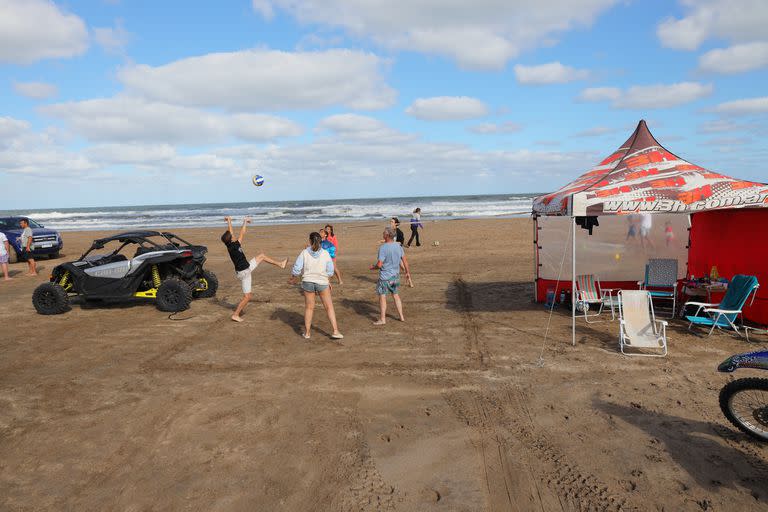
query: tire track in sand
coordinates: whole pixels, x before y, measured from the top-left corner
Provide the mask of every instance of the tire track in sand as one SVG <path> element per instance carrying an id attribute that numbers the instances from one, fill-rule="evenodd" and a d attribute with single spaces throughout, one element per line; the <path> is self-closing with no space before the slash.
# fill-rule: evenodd
<path id="1" fill-rule="evenodd" d="M 638 506 L 630 504 L 623 490 L 611 488 L 597 476 L 582 469 L 546 438 L 535 424 L 526 404 L 526 397 L 515 387 L 506 386 L 498 390 L 449 392 L 443 396 L 458 418 L 473 430 L 472 442 L 481 457 L 488 495 L 488 509 L 494 511 L 560 510 L 569 511 L 595 510 L 604 511 L 641 510 Z"/>
<path id="2" fill-rule="evenodd" d="M 474 364 L 484 369 L 488 367 L 491 359 L 486 343 L 482 339 L 480 333 L 480 326 L 475 314 L 472 296 L 471 292 L 467 284 L 459 274 L 454 277 L 454 284 L 458 309 L 462 312 L 462 326 L 465 332 L 467 338 L 464 347 L 465 353 Z"/>

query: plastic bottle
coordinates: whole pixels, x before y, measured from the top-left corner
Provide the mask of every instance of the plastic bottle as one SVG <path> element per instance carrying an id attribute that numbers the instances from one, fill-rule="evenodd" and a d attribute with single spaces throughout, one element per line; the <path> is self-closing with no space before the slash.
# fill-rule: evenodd
<path id="1" fill-rule="evenodd" d="M 711 282 L 715 282 L 719 280 L 719 274 L 716 266 L 712 266 L 710 274 L 710 280 Z"/>
<path id="2" fill-rule="evenodd" d="M 560 303 L 565 303 L 565 290 L 561 290 L 560 297 Z"/>

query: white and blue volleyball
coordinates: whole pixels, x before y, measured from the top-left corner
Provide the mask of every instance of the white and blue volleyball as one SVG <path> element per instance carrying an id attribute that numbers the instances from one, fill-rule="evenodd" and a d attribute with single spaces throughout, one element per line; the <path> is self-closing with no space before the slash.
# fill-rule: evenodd
<path id="1" fill-rule="evenodd" d="M 254 186 L 261 187 L 264 183 L 264 177 L 260 175 L 254 175 L 252 179 L 252 182 Z"/>

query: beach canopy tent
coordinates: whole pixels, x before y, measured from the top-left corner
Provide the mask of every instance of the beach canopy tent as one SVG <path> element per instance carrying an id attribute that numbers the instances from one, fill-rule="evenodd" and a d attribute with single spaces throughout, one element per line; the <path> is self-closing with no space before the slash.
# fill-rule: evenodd
<path id="1" fill-rule="evenodd" d="M 554 291 L 556 300 L 562 290 L 570 290 L 573 321 L 573 340 L 575 344 L 575 279 L 578 274 L 598 274 L 604 288 L 634 289 L 644 275 L 644 266 L 649 258 L 677 258 L 681 263 L 678 267 L 678 279 L 688 275 L 708 275 L 712 266 L 716 265 L 720 275 L 729 278 L 736 273 L 757 275 L 763 286 L 752 309 L 745 311 L 745 317 L 761 323 L 768 323 L 768 273 L 763 262 L 768 258 L 768 185 L 735 179 L 703 168 L 682 159 L 664 148 L 651 134 L 643 120 L 622 146 L 589 171 L 555 192 L 538 197 L 533 202 L 536 285 L 536 301 L 545 301 L 548 291 Z M 600 224 L 591 228 L 591 235 L 577 227 L 577 223 L 588 229 L 595 221 Z"/>

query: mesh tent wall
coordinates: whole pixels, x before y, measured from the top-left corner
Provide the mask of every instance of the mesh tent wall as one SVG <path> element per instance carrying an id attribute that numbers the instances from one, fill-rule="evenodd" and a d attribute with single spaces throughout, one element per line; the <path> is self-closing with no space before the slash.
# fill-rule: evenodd
<path id="1" fill-rule="evenodd" d="M 555 192 L 535 198 L 533 205 L 535 233 L 537 300 L 545 300 L 540 291 L 548 284 L 540 284 L 540 269 L 549 255 L 542 254 L 540 241 L 546 236 L 543 231 L 550 222 L 549 217 L 569 218 L 571 250 L 569 258 L 571 265 L 569 288 L 572 296 L 573 338 L 575 344 L 575 279 L 579 246 L 585 246 L 578 240 L 583 237 L 576 228 L 576 217 L 597 216 L 602 226 L 594 228 L 599 231 L 604 223 L 618 229 L 611 217 L 624 218 L 628 224 L 635 222 L 639 228 L 662 221 L 672 223 L 672 231 L 678 233 L 677 240 L 687 237 L 687 232 L 681 233 L 681 222 L 672 222 L 670 215 L 686 216 L 703 212 L 760 208 L 767 207 L 768 185 L 735 179 L 703 168 L 682 159 L 664 148 L 651 134 L 645 122 L 641 120 L 630 138 L 618 149 L 592 169 Z M 633 279 L 605 280 L 608 286 L 615 284 L 626 286 L 643 278 L 635 273 Z M 684 272 L 686 265 L 678 253 L 679 268 Z M 604 248 L 592 252 L 596 254 L 606 252 Z M 591 265 L 594 255 L 588 258 Z M 565 249 L 562 255 L 569 257 Z"/>

